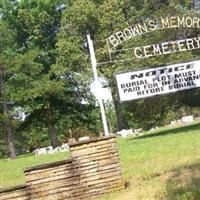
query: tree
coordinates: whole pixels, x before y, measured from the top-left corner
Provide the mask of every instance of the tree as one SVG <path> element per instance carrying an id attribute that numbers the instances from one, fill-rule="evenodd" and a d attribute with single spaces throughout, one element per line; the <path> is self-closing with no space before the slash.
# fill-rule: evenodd
<path id="1" fill-rule="evenodd" d="M 92 107 L 87 105 L 88 103 L 92 104 L 93 109 L 95 109 L 95 103 L 94 99 L 91 94 L 90 89 L 90 85 L 92 81 L 92 72 L 91 67 L 89 63 L 89 56 L 86 47 L 86 35 L 88 32 L 93 33 L 96 29 L 97 21 L 95 13 L 96 7 L 95 3 L 89 0 L 79 0 L 77 1 L 73 1 L 68 9 L 65 10 L 62 17 L 61 26 L 61 30 L 58 36 L 58 40 L 57 44 L 58 48 L 58 54 L 56 68 L 55 73 L 60 76 L 65 77 L 68 81 L 68 86 L 71 90 L 71 95 L 76 103 L 76 110 L 80 107 Z M 83 117 L 87 117 L 91 119 L 90 117 L 95 115 L 90 115 L 89 111 L 88 109 L 88 114 L 83 116 L 79 113 L 76 117 L 81 121 L 85 121 Z M 87 102 L 84 106 L 83 102 Z M 97 132 L 98 128 L 94 131 Z M 89 122 L 88 129 L 90 127 Z M 93 122 L 95 125 L 95 120 Z"/>
<path id="2" fill-rule="evenodd" d="M 55 0 L 30 0 L 12 1 L 6 0 L 0 2 L 1 30 L 0 64 L 4 70 L 1 74 L 1 93 L 2 99 L 0 107 L 1 117 L 7 116 L 7 126 L 11 126 L 13 132 L 14 125 L 15 138 L 22 144 L 27 143 L 30 150 L 41 146 L 50 144 L 54 147 L 74 134 L 77 138 L 80 134 L 96 134 L 102 131 L 99 112 L 96 106 L 96 102 L 90 91 L 90 85 L 92 81 L 92 73 L 86 40 L 86 34 L 90 33 L 94 42 L 98 66 L 99 75 L 106 78 L 112 91 L 117 119 L 117 127 L 113 127 L 111 123 L 115 124 L 112 109 L 107 114 L 111 117 L 108 121 L 113 130 L 118 130 L 130 127 L 143 127 L 147 129 L 157 124 L 163 124 L 171 118 L 181 116 L 175 112 L 179 109 L 183 114 L 185 109 L 198 107 L 199 90 L 190 93 L 182 92 L 171 95 L 125 103 L 119 102 L 114 74 L 120 72 L 153 67 L 163 64 L 169 64 L 186 61 L 195 58 L 199 58 L 199 50 L 188 52 L 183 52 L 146 59 L 138 59 L 133 56 L 133 52 L 126 50 L 137 46 L 159 43 L 163 41 L 177 40 L 177 38 L 195 37 L 200 34 L 199 29 L 173 28 L 173 35 L 171 30 L 159 30 L 133 38 L 124 42 L 115 48 L 108 48 L 106 40 L 110 35 L 131 25 L 143 23 L 150 19 L 155 19 L 162 16 L 191 14 L 189 15 L 199 16 L 198 12 L 189 9 L 191 1 L 166 1 L 158 0 L 142 1 L 100 0 L 77 0 L 73 1 Z M 23 122 L 13 116 L 13 112 L 17 109 L 23 110 L 27 116 Z"/>
<path id="3" fill-rule="evenodd" d="M 53 0 L 44 1 L 40 1 L 33 0 L 29 1 L 20 1 L 15 8 L 15 15 L 12 17 L 16 20 L 11 24 L 12 28 L 17 30 L 17 42 L 19 46 L 17 53 L 13 62 L 13 66 L 11 70 L 15 74 L 9 82 L 13 92 L 11 94 L 13 101 L 17 102 L 20 106 L 24 107 L 28 115 L 35 116 L 34 112 L 38 113 L 38 109 L 45 119 L 46 117 L 46 122 L 49 132 L 51 144 L 54 148 L 58 145 L 54 116 L 53 99 L 61 92 L 63 85 L 63 80 L 56 76 L 52 69 L 53 64 L 55 63 L 56 51 L 55 52 L 56 35 L 59 30 L 61 13 L 64 5 L 62 0 L 52 1 Z"/>
<path id="4" fill-rule="evenodd" d="M 7 95 L 8 89 L 6 86 L 5 81 L 8 77 L 6 76 L 8 76 L 7 72 L 9 67 L 9 62 L 10 58 L 9 51 L 12 51 L 11 48 L 13 46 L 14 40 L 14 36 L 13 31 L 9 29 L 7 24 L 0 20 L 0 31 L 1 29 L 0 37 L 0 41 L 1 45 L 0 50 L 0 90 L 3 112 L 4 125 L 7 135 L 8 148 L 10 153 L 11 158 L 14 159 L 16 158 L 16 154 L 14 145 L 13 132 L 11 121 L 12 121 L 12 117 L 10 113 L 9 102 L 8 96 Z"/>
<path id="5" fill-rule="evenodd" d="M 109 61 L 108 51 L 106 42 L 106 38 L 113 33 L 125 27 L 139 23 L 141 24 L 150 18 L 165 17 L 165 16 L 178 14 L 183 15 L 190 11 L 183 6 L 179 4 L 179 1 L 163 1 L 159 0 L 143 1 L 126 1 L 126 2 L 115 0 L 109 1 L 105 0 L 100 3 L 99 1 L 83 1 L 79 0 L 74 2 L 70 5 L 70 9 L 66 10 L 63 16 L 62 23 L 62 29 L 58 43 L 60 59 L 62 63 L 70 63 L 69 68 L 71 70 L 78 65 L 80 70 L 84 66 L 86 70 L 89 62 L 84 59 L 84 49 L 81 47 L 84 42 L 84 38 L 87 30 L 89 30 L 92 35 L 94 40 L 97 58 L 98 62 L 102 62 Z M 162 30 L 137 37 L 122 44 L 111 52 L 112 60 L 130 60 L 125 62 L 115 62 L 111 64 L 108 63 L 102 66 L 99 65 L 99 73 L 106 77 L 112 90 L 118 121 L 118 129 L 127 128 L 125 116 L 129 116 L 130 111 L 142 116 L 143 108 L 147 107 L 145 118 L 146 127 L 152 126 L 160 121 L 163 121 L 166 116 L 166 112 L 170 111 L 170 106 L 166 105 L 170 103 L 172 108 L 171 96 L 167 96 L 161 99 L 159 109 L 153 109 L 157 104 L 158 98 L 151 100 L 142 100 L 137 102 L 123 103 L 123 105 L 118 101 L 117 91 L 113 77 L 114 74 L 120 71 L 125 71 L 137 69 L 141 69 L 147 67 L 153 67 L 165 64 L 171 64 L 175 62 L 183 62 L 191 59 L 197 57 L 197 51 L 179 53 L 140 60 L 132 57 L 132 51 L 124 51 L 127 53 L 121 53 L 119 49 L 125 49 L 132 48 L 136 46 L 159 43 L 163 41 L 177 40 L 177 38 L 189 37 L 196 37 L 198 34 L 198 30 L 195 30 L 178 28 L 173 30 L 173 34 L 171 34 L 171 30 Z M 180 100 L 179 103 L 181 107 L 182 93 L 180 93 L 175 96 Z M 136 111 L 132 109 L 133 105 L 141 109 Z M 133 124 L 131 119 L 129 117 L 129 124 Z M 153 115 L 156 119 L 149 120 Z M 63 40 L 68 37 L 68 41 Z"/>

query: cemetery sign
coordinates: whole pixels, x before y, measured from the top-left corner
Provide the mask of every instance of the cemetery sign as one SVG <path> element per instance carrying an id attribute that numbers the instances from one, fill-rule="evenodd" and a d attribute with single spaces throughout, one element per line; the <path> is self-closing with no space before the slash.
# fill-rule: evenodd
<path id="1" fill-rule="evenodd" d="M 107 37 L 106 41 L 110 58 L 110 61 L 114 61 L 112 57 L 115 53 L 120 52 L 131 52 L 131 57 L 127 59 L 133 59 L 135 58 L 140 59 L 169 54 L 180 52 L 189 51 L 200 49 L 200 38 L 199 36 L 191 38 L 182 38 L 185 36 L 184 33 L 176 40 L 168 41 L 164 41 L 154 44 L 150 44 L 142 46 L 123 48 L 121 44 L 125 42 L 140 36 L 147 34 L 151 32 L 157 31 L 165 29 L 171 29 L 173 28 L 178 29 L 185 28 L 200 29 L 200 18 L 196 16 L 188 16 L 185 15 L 181 16 L 168 16 L 151 19 L 146 20 L 142 23 L 131 25 L 115 32 L 111 35 Z"/>
<path id="2" fill-rule="evenodd" d="M 195 28 L 199 29 L 200 27 L 200 19 L 199 17 L 187 16 L 169 16 L 165 17 L 161 17 L 156 19 L 151 19 L 145 22 L 127 27 L 122 30 L 116 32 L 111 35 L 107 38 L 107 40 L 109 44 L 112 48 L 117 46 L 126 41 L 134 38 L 134 37 L 142 35 L 150 32 L 159 30 L 163 29 L 176 28 Z"/>
<path id="3" fill-rule="evenodd" d="M 158 95 L 170 93 L 183 90 L 191 89 L 195 88 L 200 87 L 200 60 L 190 62 L 171 65 L 156 68 L 152 68 L 143 70 L 124 73 L 118 74 L 116 75 L 116 79 L 120 100 L 121 101 L 126 101 L 139 99 L 153 96 Z"/>

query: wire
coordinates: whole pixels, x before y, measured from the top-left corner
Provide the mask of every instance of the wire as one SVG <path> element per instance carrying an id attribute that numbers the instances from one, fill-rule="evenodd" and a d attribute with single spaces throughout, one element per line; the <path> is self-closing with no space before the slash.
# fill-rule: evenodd
<path id="1" fill-rule="evenodd" d="M 97 67 L 99 64 L 99 66 L 108 64 L 112 64 L 113 62 L 113 64 L 119 62 L 130 61 L 134 60 L 134 58 L 130 58 L 130 59 L 117 60 L 107 61 L 105 62 L 101 62 L 97 63 Z"/>

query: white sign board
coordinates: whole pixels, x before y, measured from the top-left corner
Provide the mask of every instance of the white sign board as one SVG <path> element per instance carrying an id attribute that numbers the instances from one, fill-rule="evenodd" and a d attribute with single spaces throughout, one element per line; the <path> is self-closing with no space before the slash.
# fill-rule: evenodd
<path id="1" fill-rule="evenodd" d="M 184 90 L 200 87 L 200 60 L 190 62 L 171 65 L 166 66 L 162 67 L 148 69 L 137 71 L 118 74 L 116 76 L 117 85 L 120 98 L 120 101 L 126 101 L 143 98 L 179 91 Z"/>

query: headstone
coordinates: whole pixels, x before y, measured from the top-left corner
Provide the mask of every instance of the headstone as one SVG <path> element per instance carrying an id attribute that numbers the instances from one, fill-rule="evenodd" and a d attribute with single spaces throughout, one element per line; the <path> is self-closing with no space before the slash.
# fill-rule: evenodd
<path id="1" fill-rule="evenodd" d="M 176 126 L 177 125 L 177 121 L 175 120 L 173 121 L 171 121 L 170 125 L 172 126 Z"/>
<path id="2" fill-rule="evenodd" d="M 122 129 L 122 130 L 117 132 L 117 136 L 118 135 L 125 138 L 126 137 L 133 135 L 134 135 L 133 129 L 129 129 L 125 130 L 127 129 Z"/>
<path id="3" fill-rule="evenodd" d="M 63 149 L 59 146 L 55 148 L 54 151 L 55 153 L 63 151 L 61 150 Z"/>
<path id="4" fill-rule="evenodd" d="M 47 149 L 45 148 L 39 148 L 41 149 L 37 149 L 34 151 L 35 155 L 38 155 L 47 154 Z"/>
<path id="5" fill-rule="evenodd" d="M 46 146 L 47 153 L 50 153 L 48 152 L 53 150 L 53 147 L 52 146 L 48 146 L 47 148 Z"/>
<path id="6" fill-rule="evenodd" d="M 63 143 L 65 144 L 62 144 L 61 148 L 66 151 L 69 151 L 69 147 L 68 143 Z"/>
<path id="7" fill-rule="evenodd" d="M 193 122 L 194 121 L 194 117 L 191 115 L 183 117 L 182 116 L 181 120 L 184 124 L 188 124 Z"/>
<path id="8" fill-rule="evenodd" d="M 143 129 L 141 128 L 137 129 L 134 129 L 134 132 L 136 135 L 143 132 Z"/>
<path id="9" fill-rule="evenodd" d="M 89 136 L 83 136 L 85 137 L 80 137 L 79 139 L 80 143 L 81 141 L 85 141 L 90 139 Z"/>

